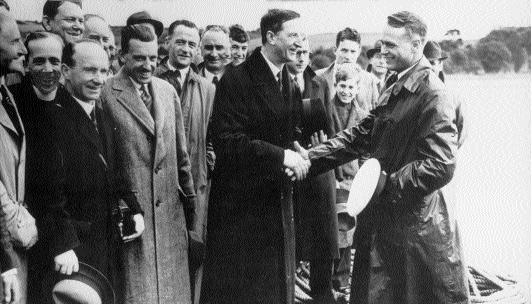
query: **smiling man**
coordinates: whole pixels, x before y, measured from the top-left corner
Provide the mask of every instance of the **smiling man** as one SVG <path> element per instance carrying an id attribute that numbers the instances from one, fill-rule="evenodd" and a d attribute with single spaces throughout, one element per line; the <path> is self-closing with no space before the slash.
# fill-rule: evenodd
<path id="1" fill-rule="evenodd" d="M 63 1 L 51 0 L 47 0 L 43 8 L 43 14 L 42 23 L 45 29 L 60 36 L 63 40 L 65 44 L 81 39 L 83 37 L 84 25 L 84 16 L 83 16 L 81 0 L 67 0 Z"/>
<path id="2" fill-rule="evenodd" d="M 105 20 L 101 16 L 92 14 L 88 14 L 84 16 L 84 22 L 85 29 L 83 35 L 86 38 L 91 39 L 98 42 L 102 46 L 109 56 L 109 61 L 111 58 L 111 49 L 110 51 L 111 42 L 114 44 L 114 39 L 111 40 L 111 36 L 113 36 L 111 29 Z"/>
<path id="3" fill-rule="evenodd" d="M 203 34 L 201 41 L 201 55 L 203 58 L 204 62 L 199 65 L 200 74 L 212 83 L 217 84 L 225 72 L 226 58 L 228 55 L 230 58 L 230 52 L 229 48 L 230 44 L 228 34 L 223 27 L 214 25 L 209 27 Z"/>
<path id="4" fill-rule="evenodd" d="M 204 241 L 206 237 L 208 200 L 208 194 L 210 190 L 210 179 L 214 166 L 215 157 L 211 141 L 207 140 L 207 129 L 211 114 L 214 100 L 215 86 L 199 75 L 197 69 L 192 62 L 193 58 L 199 47 L 199 34 L 197 26 L 188 20 L 179 20 L 172 23 L 168 29 L 169 59 L 157 68 L 155 75 L 167 81 L 174 86 L 180 97 L 181 102 L 174 105 L 182 109 L 186 135 L 187 150 L 189 154 L 197 199 L 194 218 L 193 229 Z M 193 287 L 195 286 L 195 298 L 198 299 L 201 281 L 200 270 L 202 259 L 190 259 L 190 269 Z M 195 257 L 192 253 L 190 256 Z"/>
<path id="5" fill-rule="evenodd" d="M 305 175 L 309 165 L 292 149 L 298 146 L 294 141 L 299 140 L 295 131 L 299 120 L 292 110 L 298 105 L 295 99 L 295 86 L 284 63 L 295 61 L 304 36 L 297 12 L 274 9 L 264 15 L 261 20 L 262 47 L 256 49 L 244 63 L 228 70 L 217 86 L 211 128 L 216 155 L 216 166 L 213 176 L 208 215 L 207 247 L 201 297 L 201 303 L 294 303 L 294 277 L 295 255 L 292 196 L 292 183 L 282 174 L 285 166 L 295 170 L 299 176 Z"/>
<path id="6" fill-rule="evenodd" d="M 113 164 L 111 170 L 115 178 L 116 192 L 125 197 L 124 202 L 131 211 L 134 229 L 131 233 L 123 236 L 124 245 L 119 253 L 121 287 L 118 291 L 118 303 L 137 304 L 151 303 L 168 304 L 189 304 L 191 299 L 188 258 L 188 230 L 192 230 L 194 209 L 196 200 L 190 162 L 186 147 L 186 137 L 179 97 L 173 85 L 152 75 L 156 68 L 158 46 L 156 36 L 151 26 L 143 24 L 134 24 L 123 28 L 121 38 L 123 68 L 106 83 L 102 100 L 103 108 L 113 126 L 106 131 L 109 156 Z"/>
<path id="7" fill-rule="evenodd" d="M 426 23 L 414 13 L 402 11 L 388 16 L 383 32 L 381 52 L 385 58 L 389 69 L 398 72 L 398 79 L 383 95 L 376 111 L 353 127 L 340 132 L 330 140 L 311 149 L 303 157 L 309 157 L 316 172 L 345 163 L 368 151 L 372 157 L 378 160 L 387 176 L 385 185 L 377 201 L 369 204 L 362 214 L 370 227 L 368 247 L 362 259 L 355 258 L 352 282 L 351 303 L 384 303 L 407 304 L 434 303 L 470 303 L 467 271 L 454 212 L 455 208 L 451 185 L 456 167 L 458 150 L 465 140 L 466 134 L 460 101 L 456 100 L 434 72 L 429 62 L 422 54 L 426 41 L 427 29 Z"/>

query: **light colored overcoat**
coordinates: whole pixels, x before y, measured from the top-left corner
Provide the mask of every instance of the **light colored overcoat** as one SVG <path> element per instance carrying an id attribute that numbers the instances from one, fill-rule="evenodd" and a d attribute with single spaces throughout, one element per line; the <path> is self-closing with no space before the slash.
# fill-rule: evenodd
<path id="1" fill-rule="evenodd" d="M 153 115 L 148 111 L 137 92 L 132 81 L 122 70 L 114 77 L 108 80 L 102 95 L 102 107 L 109 123 L 106 127 L 106 141 L 113 174 L 114 187 L 119 194 L 131 197 L 138 202 L 144 214 L 145 230 L 139 238 L 124 244 L 119 254 L 120 262 L 118 281 L 124 288 L 118 292 L 121 303 L 134 304 L 161 304 L 190 303 L 191 299 L 188 265 L 188 241 L 183 204 L 195 197 L 189 159 L 186 149 L 183 121 L 180 107 L 175 107 L 180 101 L 174 88 L 166 81 L 153 77 L 150 85 L 153 101 Z"/>

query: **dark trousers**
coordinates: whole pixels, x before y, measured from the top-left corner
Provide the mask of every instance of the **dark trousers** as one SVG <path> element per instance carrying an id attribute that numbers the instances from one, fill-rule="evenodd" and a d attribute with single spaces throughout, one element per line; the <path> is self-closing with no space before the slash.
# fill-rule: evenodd
<path id="1" fill-rule="evenodd" d="M 333 274 L 332 279 L 333 288 L 338 291 L 343 290 L 349 286 L 349 280 L 351 269 L 350 271 L 351 259 L 351 253 L 352 245 L 347 247 L 339 249 L 340 253 L 340 258 L 334 261 L 334 270 Z"/>

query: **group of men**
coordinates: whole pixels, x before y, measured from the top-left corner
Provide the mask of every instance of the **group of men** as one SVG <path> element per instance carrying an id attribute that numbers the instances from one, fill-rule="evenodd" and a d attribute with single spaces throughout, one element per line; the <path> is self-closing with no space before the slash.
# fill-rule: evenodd
<path id="1" fill-rule="evenodd" d="M 452 97 L 423 54 L 427 31 L 424 21 L 409 11 L 388 16 L 380 44 L 367 52 L 372 67 L 368 73 L 355 64 L 362 48 L 358 31 L 346 28 L 337 34 L 334 64 L 316 72 L 310 68 L 310 45 L 295 11 L 272 9 L 260 21 L 262 45 L 247 56 L 249 35 L 239 26 L 210 25 L 202 31 L 190 20 L 177 20 L 170 25 L 165 43 L 169 56 L 158 63 L 158 41 L 165 27 L 144 11 L 131 15 L 122 30 L 119 57 L 111 29 L 102 17 L 83 13 L 81 0 L 47 0 L 43 9 L 43 31 L 31 33 L 23 40 L 6 1 L 0 0 L 0 100 L 0 215 L 1 241 L 0 260 L 3 301 L 16 303 L 295 303 L 296 274 L 308 261 L 310 293 L 315 303 L 342 303 L 346 290 L 351 289 L 350 303 L 468 303 L 468 289 L 457 227 L 452 215 L 453 201 L 447 192 L 455 168 L 457 151 L 466 136 L 460 103 Z M 369 157 L 377 158 L 388 177 L 382 195 L 355 219 L 344 211 L 349 188 L 360 165 Z M 95 294 L 59 285 L 87 268 L 99 273 L 112 288 L 111 295 L 81 279 Z M 14 72 L 26 75 L 17 83 L 6 87 L 5 76 Z M 351 247 L 357 248 L 350 282 Z M 204 62 L 194 65 L 199 52 Z"/>

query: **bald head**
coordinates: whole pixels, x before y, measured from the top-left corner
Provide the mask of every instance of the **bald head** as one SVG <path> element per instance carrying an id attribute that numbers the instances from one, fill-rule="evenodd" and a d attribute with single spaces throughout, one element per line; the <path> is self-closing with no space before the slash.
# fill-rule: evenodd
<path id="1" fill-rule="evenodd" d="M 84 37 L 95 41 L 99 43 L 104 49 L 107 53 L 110 59 L 110 47 L 112 32 L 109 26 L 105 20 L 101 17 L 97 15 L 85 15 L 85 29 L 83 33 Z"/>

